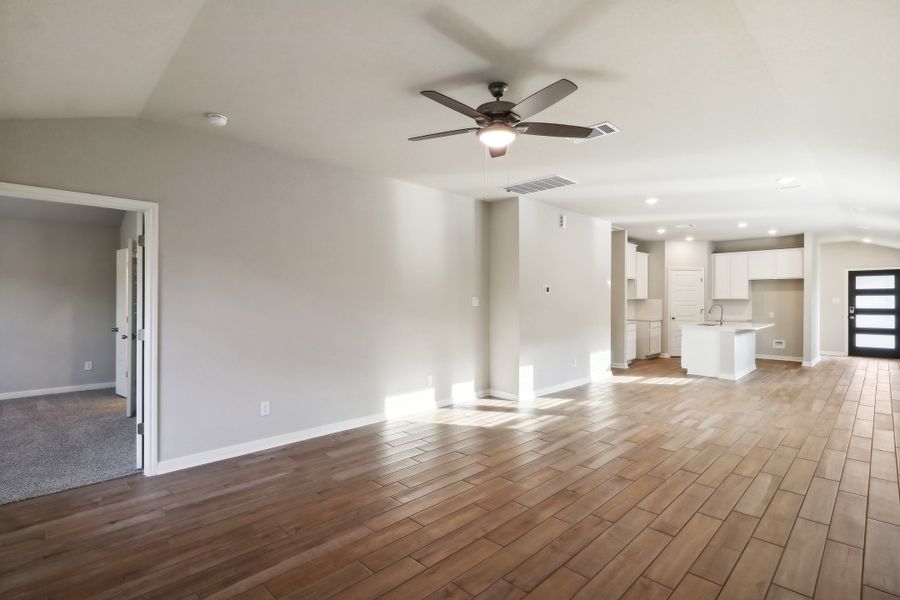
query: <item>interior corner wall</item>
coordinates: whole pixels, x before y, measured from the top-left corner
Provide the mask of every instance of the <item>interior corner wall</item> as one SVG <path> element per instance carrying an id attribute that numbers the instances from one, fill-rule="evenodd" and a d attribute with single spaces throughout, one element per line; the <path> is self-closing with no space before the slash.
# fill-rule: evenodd
<path id="1" fill-rule="evenodd" d="M 294 439 L 300 434 L 377 420 L 389 402 L 403 404 L 440 401 L 487 385 L 487 306 L 472 307 L 472 296 L 484 296 L 483 202 L 424 187 L 306 160 L 202 130 L 175 127 L 138 119 L 65 119 L 0 122 L 0 181 L 151 201 L 159 203 L 159 442 L 162 462 L 183 465 L 270 440 Z M 271 417 L 260 417 L 260 398 L 271 401 Z"/>
<path id="2" fill-rule="evenodd" d="M 490 356 L 490 388 L 493 394 L 518 397 L 519 329 L 519 200 L 515 198 L 487 203 L 489 218 L 488 236 L 489 254 L 489 284 L 490 304 L 489 308 Z"/>
<path id="3" fill-rule="evenodd" d="M 618 230 L 610 232 L 610 257 L 611 265 L 610 269 L 611 289 L 610 301 L 611 309 L 611 365 L 621 368 L 627 366 L 626 353 L 627 284 L 625 271 L 626 253 L 628 240 L 626 230 Z"/>
<path id="4" fill-rule="evenodd" d="M 821 243 L 819 247 L 819 260 L 820 286 L 818 295 L 820 315 L 818 320 L 820 332 L 820 352 L 828 354 L 845 354 L 847 350 L 846 328 L 847 324 L 847 271 L 855 269 L 900 268 L 900 249 L 872 244 L 866 244 L 855 242 L 839 242 L 835 243 Z"/>
<path id="5" fill-rule="evenodd" d="M 803 288 L 803 366 L 813 366 L 820 358 L 820 248 L 818 238 L 815 234 L 805 233 L 804 237 L 803 254 L 803 269 L 804 273 Z"/>
<path id="6" fill-rule="evenodd" d="M 115 382 L 115 338 L 110 331 L 115 322 L 116 251 L 120 241 L 117 227 L 92 224 L 1 218 L 0 223 L 0 394 L 9 395 L 13 393 L 111 383 Z M 92 370 L 84 370 L 85 361 L 93 362 Z"/>
<path id="7" fill-rule="evenodd" d="M 520 331 L 519 354 L 520 384 L 519 396 L 523 398 L 586 383 L 608 371 L 610 359 L 610 222 L 564 210 L 526 198 L 519 198 L 519 311 Z M 560 226 L 560 216 L 566 216 L 566 228 Z"/>

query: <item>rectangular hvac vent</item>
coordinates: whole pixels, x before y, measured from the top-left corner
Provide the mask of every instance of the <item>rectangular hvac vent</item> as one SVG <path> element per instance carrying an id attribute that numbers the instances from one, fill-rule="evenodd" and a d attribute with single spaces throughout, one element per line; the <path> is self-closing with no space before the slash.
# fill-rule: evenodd
<path id="1" fill-rule="evenodd" d="M 570 141 L 577 144 L 594 139 L 616 133 L 620 131 L 616 126 L 609 122 L 602 122 L 591 127 L 594 131 L 588 138 L 570 138 Z"/>
<path id="2" fill-rule="evenodd" d="M 519 194 L 527 194 L 566 186 L 575 184 L 576 182 L 561 176 L 555 175 L 551 175 L 545 177 L 513 184 L 504 188 L 508 192 Z"/>

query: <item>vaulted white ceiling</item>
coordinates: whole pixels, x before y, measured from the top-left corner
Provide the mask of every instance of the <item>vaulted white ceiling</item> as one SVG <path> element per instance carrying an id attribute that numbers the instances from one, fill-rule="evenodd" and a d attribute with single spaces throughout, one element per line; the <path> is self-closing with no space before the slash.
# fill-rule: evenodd
<path id="1" fill-rule="evenodd" d="M 204 112 L 224 112 L 232 120 L 218 134 L 475 197 L 502 197 L 504 184 L 551 174 L 565 175 L 579 184 L 534 195 L 537 199 L 612 220 L 640 239 L 683 238 L 675 224 L 694 224 L 689 233 L 698 239 L 727 239 L 809 231 L 847 238 L 898 239 L 900 230 L 900 2 L 893 0 L 563 0 L 446 1 L 224 0 L 78 0 L 0 0 L 0 118 L 139 117 L 205 129 Z M 539 120 L 585 125 L 610 120 L 622 133 L 576 145 L 561 139 L 525 137 L 514 142 L 509 157 L 491 160 L 473 135 L 410 143 L 408 136 L 469 126 L 471 121 L 418 95 L 420 89 L 436 89 L 472 106 L 490 99 L 485 84 L 496 79 L 510 83 L 509 99 L 517 100 L 562 77 L 573 79 L 581 89 L 539 116 Z M 779 191 L 776 178 L 795 176 L 803 187 Z M 654 207 L 642 201 L 651 196 L 661 199 Z"/>

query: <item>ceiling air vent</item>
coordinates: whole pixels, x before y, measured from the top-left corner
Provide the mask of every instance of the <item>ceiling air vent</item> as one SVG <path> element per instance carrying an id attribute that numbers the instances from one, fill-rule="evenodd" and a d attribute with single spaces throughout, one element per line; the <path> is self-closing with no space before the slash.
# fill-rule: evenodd
<path id="1" fill-rule="evenodd" d="M 522 182 L 510 185 L 503 188 L 508 192 L 519 194 L 527 194 L 566 186 L 575 184 L 576 182 L 561 176 L 555 175 L 551 175 L 540 178 Z"/>
<path id="2" fill-rule="evenodd" d="M 572 142 L 577 144 L 601 137 L 617 133 L 620 131 L 616 126 L 609 122 L 604 122 L 591 126 L 594 131 L 588 138 L 569 138 Z"/>

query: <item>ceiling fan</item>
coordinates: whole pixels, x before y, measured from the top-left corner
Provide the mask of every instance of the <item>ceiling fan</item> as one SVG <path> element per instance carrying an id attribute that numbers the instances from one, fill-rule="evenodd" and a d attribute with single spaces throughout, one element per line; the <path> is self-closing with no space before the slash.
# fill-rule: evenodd
<path id="1" fill-rule="evenodd" d="M 519 134 L 552 137 L 577 138 L 587 138 L 595 132 L 593 128 L 551 123 L 525 122 L 525 120 L 551 106 L 577 90 L 577 86 L 566 78 L 560 80 L 540 90 L 517 104 L 500 100 L 510 87 L 504 82 L 489 83 L 488 88 L 494 100 L 483 104 L 474 109 L 460 102 L 433 90 L 421 91 L 422 95 L 475 120 L 477 126 L 468 128 L 441 132 L 409 138 L 409 141 L 418 141 L 475 132 L 482 143 L 488 147 L 491 157 L 496 158 L 505 155 L 509 146 Z"/>

